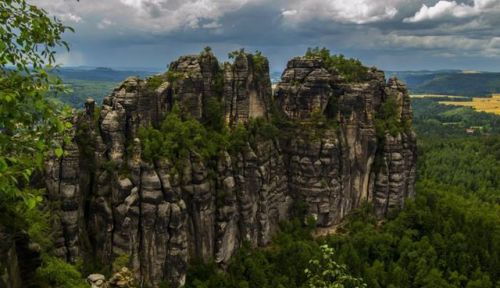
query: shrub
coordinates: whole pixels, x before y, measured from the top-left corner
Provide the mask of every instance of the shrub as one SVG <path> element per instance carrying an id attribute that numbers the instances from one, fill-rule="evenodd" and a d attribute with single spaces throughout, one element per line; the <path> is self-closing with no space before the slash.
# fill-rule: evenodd
<path id="1" fill-rule="evenodd" d="M 311 58 L 321 58 L 323 62 L 327 69 L 333 69 L 337 70 L 344 79 L 349 82 L 359 82 L 363 81 L 367 79 L 368 72 L 368 68 L 363 65 L 358 59 L 348 58 L 341 54 L 335 55 L 330 54 L 330 50 L 323 48 L 316 47 L 314 48 L 308 48 L 306 53 L 306 57 Z"/>
<path id="2" fill-rule="evenodd" d="M 385 134 L 388 132 L 391 136 L 395 136 L 411 128 L 408 121 L 401 122 L 401 116 L 398 112 L 398 104 L 395 97 L 389 95 L 389 96 L 386 100 L 381 106 L 375 118 L 375 125 L 377 136 L 380 140 L 381 139 L 385 138 Z"/>
<path id="3" fill-rule="evenodd" d="M 157 89 L 166 81 L 166 77 L 163 75 L 155 75 L 148 78 L 145 86 L 147 91 L 152 92 L 153 92 Z"/>
<path id="4" fill-rule="evenodd" d="M 113 272 L 117 272 L 120 271 L 121 268 L 126 267 L 128 268 L 129 266 L 130 259 L 129 255 L 125 254 L 120 254 L 122 255 L 118 255 L 114 260 L 112 264 L 112 268 Z"/>
<path id="5" fill-rule="evenodd" d="M 166 117 L 158 130 L 152 127 L 139 129 L 139 135 L 143 148 L 143 158 L 150 161 L 156 159 L 165 158 L 181 164 L 178 160 L 182 160 L 187 158 L 191 152 L 195 152 L 204 159 L 208 159 L 217 155 L 222 148 L 226 146 L 226 135 L 224 131 L 218 132 L 208 128 L 194 118 L 182 119 L 179 107 L 175 105 L 170 113 Z M 222 129 L 221 124 L 214 117 L 212 125 L 217 126 Z"/>
<path id="6" fill-rule="evenodd" d="M 206 102 L 204 109 L 204 123 L 207 127 L 207 128 L 211 129 L 215 131 L 222 131 L 225 127 L 224 115 L 224 111 L 222 103 L 216 97 L 210 97 Z"/>
<path id="7" fill-rule="evenodd" d="M 77 288 L 87 288 L 88 286 L 83 279 L 79 271 L 72 265 L 58 258 L 44 255 L 43 262 L 42 266 L 38 268 L 36 278 L 37 276 L 37 284 L 41 287 L 64 288 L 68 287 Z"/>

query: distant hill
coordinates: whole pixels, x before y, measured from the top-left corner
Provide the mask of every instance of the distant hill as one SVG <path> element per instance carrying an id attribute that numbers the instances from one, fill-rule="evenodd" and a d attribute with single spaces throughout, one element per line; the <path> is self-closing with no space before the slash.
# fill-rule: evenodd
<path id="1" fill-rule="evenodd" d="M 83 80 L 94 81 L 103 81 L 120 82 L 124 80 L 130 76 L 137 76 L 143 78 L 150 75 L 158 73 L 154 71 L 130 70 L 116 70 L 111 68 L 103 67 L 90 68 L 86 67 L 69 67 L 67 68 L 59 68 L 53 72 L 58 75 L 64 80 L 69 79 Z"/>
<path id="2" fill-rule="evenodd" d="M 488 96 L 494 93 L 500 93 L 500 73 L 490 72 L 464 71 L 456 70 L 444 70 L 440 71 L 387 71 L 385 76 L 390 77 L 395 76 L 407 83 L 410 92 L 419 94 L 423 93 L 438 94 L 456 95 L 472 97 L 473 96 Z"/>
<path id="3" fill-rule="evenodd" d="M 143 78 L 158 73 L 155 71 L 131 70 L 117 70 L 105 67 L 69 67 L 67 68 L 59 68 L 53 72 L 61 78 L 65 84 L 71 88 L 72 92 L 64 95 L 57 95 L 56 97 L 65 103 L 77 108 L 82 108 L 86 99 L 90 97 L 94 98 L 99 104 L 106 95 L 109 95 L 114 88 L 118 86 L 120 82 L 131 76 L 137 76 Z"/>

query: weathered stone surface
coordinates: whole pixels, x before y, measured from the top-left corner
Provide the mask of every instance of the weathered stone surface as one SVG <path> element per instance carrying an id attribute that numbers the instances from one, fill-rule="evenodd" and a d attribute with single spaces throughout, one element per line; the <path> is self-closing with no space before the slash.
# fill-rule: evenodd
<path id="1" fill-rule="evenodd" d="M 101 274 L 90 274 L 87 278 L 87 283 L 90 284 L 91 288 L 131 288 L 140 287 L 132 272 L 128 268 L 124 267 L 114 274 L 109 280 L 106 280 L 105 276 Z"/>
<path id="2" fill-rule="evenodd" d="M 195 55 L 183 56 L 170 64 L 170 70 L 175 79 L 175 84 L 171 93 L 174 95 L 174 99 L 185 113 L 201 121 L 205 113 L 204 110 L 209 99 L 219 97 L 222 95 L 216 95 L 216 78 L 219 71 L 219 65 L 217 60 L 212 53 L 204 53 L 200 55 Z"/>
<path id="3" fill-rule="evenodd" d="M 312 112 L 323 113 L 325 110 L 329 100 L 333 95 L 335 87 L 332 86 L 337 77 L 328 72 L 323 66 L 321 60 L 317 59 L 308 59 L 304 57 L 296 57 L 288 62 L 287 66 L 282 75 L 282 80 L 276 85 L 276 99 L 280 108 L 291 119 L 298 120 L 310 118 Z"/>
<path id="4" fill-rule="evenodd" d="M 308 206 L 308 215 L 316 218 L 318 226 L 328 227 L 340 221 L 363 201 L 372 201 L 377 214 L 384 217 L 390 209 L 402 208 L 405 198 L 414 196 L 416 141 L 413 131 L 407 130 L 394 134 L 378 135 L 375 126 L 378 109 L 389 99 L 395 99 L 400 123 L 411 123 L 411 110 L 408 93 L 403 83 L 393 78 L 386 83 L 383 72 L 371 69 L 366 80 L 360 83 L 347 83 L 335 72 L 325 68 L 319 59 L 294 58 L 288 64 L 276 89 L 275 100 L 276 108 L 296 125 L 279 132 L 285 137 L 274 138 L 258 135 L 238 151 L 224 151 L 215 159 L 203 159 L 193 151 L 184 159 L 160 159 L 150 162 L 143 159 L 137 132 L 141 126 L 157 126 L 176 103 L 185 117 L 194 117 L 204 123 L 210 100 L 218 99 L 223 103 L 227 122 L 230 126 L 260 117 L 270 117 L 272 99 L 267 60 L 256 59 L 254 55 L 240 53 L 232 64 L 226 64 L 223 71 L 212 53 L 205 52 L 200 55 L 185 56 L 170 64 L 170 74 L 144 80 L 129 78 L 106 98 L 98 116 L 93 101 L 86 102 L 86 110 L 75 121 L 78 131 L 75 141 L 64 148 L 68 152 L 61 158 L 47 161 L 46 184 L 51 200 L 60 204 L 61 217 L 55 224 L 56 253 L 71 262 L 80 256 L 110 265 L 117 256 L 129 255 L 129 267 L 139 281 L 153 286 L 165 280 L 175 287 L 184 285 L 189 259 L 215 260 L 223 268 L 245 240 L 255 246 L 268 244 L 280 221 L 288 219 L 293 204 L 302 201 Z M 310 123 L 319 115 L 337 124 Z M 159 79 L 164 82 L 157 87 L 151 84 Z"/>
<path id="5" fill-rule="evenodd" d="M 235 58 L 234 64 L 224 63 L 224 90 L 225 112 L 226 122 L 232 126 L 238 123 L 246 123 L 250 118 L 267 117 L 271 107 L 272 95 L 271 81 L 269 75 L 269 65 L 267 59 L 259 55 L 256 56 L 251 54 L 241 53 Z"/>
<path id="6" fill-rule="evenodd" d="M 59 211 L 55 215 L 56 221 L 53 223 L 58 227 L 54 241 L 55 249 L 55 254 L 71 262 L 75 262 L 76 258 L 79 254 L 79 231 L 78 227 L 80 218 L 82 197 L 79 184 L 80 158 L 78 147 L 76 143 L 73 141 L 63 145 L 66 155 L 59 159 L 55 157 L 50 158 L 46 163 L 45 169 L 46 173 L 45 182 L 48 189 L 48 194 L 49 200 L 58 204 Z M 74 137 L 74 131 L 70 131 L 69 138 Z"/>
<path id="7" fill-rule="evenodd" d="M 90 284 L 91 288 L 107 288 L 108 286 L 106 282 L 105 276 L 101 274 L 90 274 L 87 278 L 87 283 Z"/>
<path id="8" fill-rule="evenodd" d="M 0 287 L 17 288 L 32 288 L 39 287 L 36 276 L 36 270 L 42 265 L 41 250 L 39 245 L 31 241 L 28 233 L 21 231 L 13 231 L 0 224 L 0 256 L 2 260 L 2 276 L 0 279 Z"/>

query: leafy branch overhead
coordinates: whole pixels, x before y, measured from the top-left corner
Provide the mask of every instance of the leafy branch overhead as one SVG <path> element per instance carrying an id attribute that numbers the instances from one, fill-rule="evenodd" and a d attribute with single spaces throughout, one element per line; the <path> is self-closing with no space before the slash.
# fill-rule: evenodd
<path id="1" fill-rule="evenodd" d="M 16 235 L 21 231 L 27 231 L 31 239 L 43 246 L 43 251 L 50 249 L 48 218 L 37 208 L 43 199 L 43 191 L 37 189 L 36 175 L 40 175 L 42 166 L 49 153 L 60 158 L 64 153 L 62 145 L 65 130 L 73 126 L 68 120 L 69 112 L 58 103 L 46 98 L 48 91 L 63 91 L 64 87 L 59 79 L 51 75 L 50 71 L 56 62 L 55 54 L 58 46 L 68 50 L 70 45 L 62 39 L 62 33 L 74 30 L 62 24 L 58 19 L 50 17 L 46 11 L 30 4 L 25 0 L 2 0 L 0 4 L 0 212 L 0 228 L 11 235 Z M 69 283 L 73 280 L 80 282 L 79 273 L 70 265 L 62 261 L 55 261 L 49 256 L 44 256 L 38 282 L 43 287 L 78 287 Z M 59 277 L 53 277 L 55 271 Z"/>
<path id="2" fill-rule="evenodd" d="M 62 34 L 68 30 L 75 31 L 70 27 L 63 25 L 61 21 L 56 18 L 52 18 L 47 15 L 46 11 L 28 3 L 24 0 L 11 0 L 0 2 L 0 36 L 1 40 L 0 45 L 0 67 L 4 70 L 7 65 L 12 65 L 21 70 L 29 74 L 32 68 L 37 69 L 42 68 L 46 65 L 51 65 L 55 63 L 55 48 L 61 46 L 69 50 L 69 46 L 67 42 L 62 39 Z"/>

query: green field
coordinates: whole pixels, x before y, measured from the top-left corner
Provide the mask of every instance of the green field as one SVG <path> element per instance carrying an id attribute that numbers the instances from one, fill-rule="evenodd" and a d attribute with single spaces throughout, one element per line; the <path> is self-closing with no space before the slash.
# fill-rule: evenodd
<path id="1" fill-rule="evenodd" d="M 64 94 L 60 94 L 56 95 L 56 98 L 66 103 L 75 108 L 83 108 L 85 101 L 89 96 L 96 100 L 97 103 L 101 103 L 103 98 L 111 93 L 113 89 L 119 85 L 119 82 L 103 81 L 82 80 L 76 79 L 70 79 L 65 81 L 66 88 L 70 88 L 71 92 Z"/>

